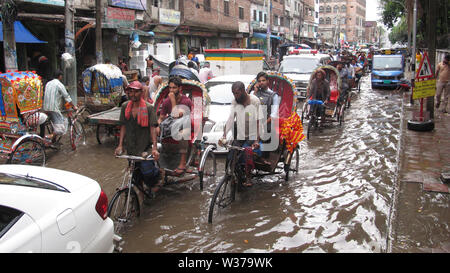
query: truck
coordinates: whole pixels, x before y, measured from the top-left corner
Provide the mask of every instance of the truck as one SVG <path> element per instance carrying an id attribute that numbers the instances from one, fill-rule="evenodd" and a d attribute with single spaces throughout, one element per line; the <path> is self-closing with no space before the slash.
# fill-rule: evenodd
<path id="1" fill-rule="evenodd" d="M 404 73 L 405 67 L 405 60 L 403 55 L 395 54 L 397 55 L 374 55 L 371 76 L 371 84 L 372 88 L 384 88 L 388 87 L 391 88 L 397 88 L 405 77 Z"/>

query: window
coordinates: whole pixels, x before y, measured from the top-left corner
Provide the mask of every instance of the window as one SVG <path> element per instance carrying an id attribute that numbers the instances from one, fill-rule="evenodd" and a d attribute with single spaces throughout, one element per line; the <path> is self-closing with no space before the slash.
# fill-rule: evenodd
<path id="1" fill-rule="evenodd" d="M 334 6 L 333 11 L 334 13 L 338 13 L 339 11 L 339 7 L 338 6 Z"/>
<path id="2" fill-rule="evenodd" d="M 324 12 L 324 7 L 322 6 L 319 7 L 319 12 L 322 13 Z"/>
<path id="3" fill-rule="evenodd" d="M 264 14 L 264 23 L 267 23 L 267 14 Z"/>
<path id="4" fill-rule="evenodd" d="M 224 2 L 224 14 L 225 16 L 229 16 L 230 15 L 229 12 L 229 2 L 226 0 Z"/>
<path id="5" fill-rule="evenodd" d="M 344 5 L 342 5 L 341 8 L 341 12 L 346 12 L 347 10 L 346 6 Z"/>
<path id="6" fill-rule="evenodd" d="M 276 14 L 274 17 L 274 23 L 272 23 L 276 26 L 280 25 L 278 23 L 278 17 Z"/>
<path id="7" fill-rule="evenodd" d="M 259 20 L 257 21 L 261 21 L 259 22 L 263 21 L 263 16 L 262 11 L 259 11 Z M 264 21 L 265 23 L 265 18 Z"/>
<path id="8" fill-rule="evenodd" d="M 282 26 L 284 26 L 284 18 L 282 17 L 280 17 L 279 21 L 280 19 L 280 21 L 279 25 Z"/>
<path id="9" fill-rule="evenodd" d="M 243 20 L 244 18 L 244 8 L 243 7 L 239 7 L 239 19 Z"/>
<path id="10" fill-rule="evenodd" d="M 326 23 L 327 25 L 331 24 L 331 18 L 329 17 L 326 18 Z"/>
<path id="11" fill-rule="evenodd" d="M 169 3 L 169 9 L 173 9 L 174 11 L 175 7 L 175 0 L 170 0 Z"/>
<path id="12" fill-rule="evenodd" d="M 9 207 L 4 206 L 0 206 L 0 238 L 22 217 L 23 213 L 23 212 L 20 211 Z"/>
<path id="13" fill-rule="evenodd" d="M 209 12 L 211 11 L 211 5 L 210 0 L 204 0 L 203 3 L 204 11 Z"/>
<path id="14" fill-rule="evenodd" d="M 332 10 L 331 6 L 327 6 L 326 8 L 326 12 L 329 13 L 333 12 L 332 11 Z"/>
<path id="15" fill-rule="evenodd" d="M 322 18 L 319 19 L 319 24 L 324 24 L 324 19 Z"/>

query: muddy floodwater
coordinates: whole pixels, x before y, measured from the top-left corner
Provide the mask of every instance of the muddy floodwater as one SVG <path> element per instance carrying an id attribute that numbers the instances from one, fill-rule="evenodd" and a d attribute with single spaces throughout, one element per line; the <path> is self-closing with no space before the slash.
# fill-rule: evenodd
<path id="1" fill-rule="evenodd" d="M 200 192 L 198 180 L 181 185 L 168 186 L 159 191 L 155 199 L 145 205 L 138 221 L 124 233 L 124 252 L 382 252 L 386 251 L 396 178 L 400 130 L 402 95 L 389 90 L 370 90 L 370 77 L 365 77 L 360 94 L 353 100 L 351 108 L 346 110 L 345 123 L 340 127 L 338 123 L 332 123 L 300 144 L 299 172 L 292 175 L 289 182 L 284 182 L 284 175 L 274 175 L 256 180 L 254 186 L 238 194 L 235 202 L 210 225 L 207 220 L 209 204 L 215 188 L 215 183 L 210 183 Z M 120 183 L 127 162 L 113 157 L 114 142 L 98 145 L 94 134 L 90 133 L 87 145 L 72 153 L 68 144 L 58 152 L 48 151 L 49 160 L 47 166 L 76 172 L 92 178 L 99 182 L 110 200 Z M 218 182 L 223 174 L 225 159 L 221 157 L 218 163 Z"/>

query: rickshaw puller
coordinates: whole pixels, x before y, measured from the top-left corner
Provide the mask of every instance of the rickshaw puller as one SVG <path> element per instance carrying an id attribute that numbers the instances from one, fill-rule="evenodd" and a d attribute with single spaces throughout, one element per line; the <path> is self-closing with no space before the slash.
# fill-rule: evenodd
<path id="1" fill-rule="evenodd" d="M 73 108 L 76 112 L 77 108 L 73 103 L 71 98 L 62 82 L 63 78 L 63 71 L 56 71 L 55 74 L 54 79 L 47 83 L 45 87 L 44 97 L 43 104 L 43 109 L 50 119 L 53 129 L 53 133 L 45 137 L 49 139 L 53 142 L 55 142 L 57 136 L 65 135 L 67 128 L 67 119 L 62 115 L 60 107 L 61 107 L 63 98 L 66 102 L 66 108 L 69 107 Z"/>

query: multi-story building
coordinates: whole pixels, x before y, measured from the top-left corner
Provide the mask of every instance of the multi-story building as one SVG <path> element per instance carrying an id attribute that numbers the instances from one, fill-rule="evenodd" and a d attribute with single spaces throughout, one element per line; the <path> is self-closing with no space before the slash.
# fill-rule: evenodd
<path id="1" fill-rule="evenodd" d="M 303 0 L 303 24 L 300 32 L 300 36 L 301 42 L 307 43 L 315 47 L 317 35 L 317 26 L 315 23 L 315 19 L 316 15 L 315 10 L 315 4 L 316 0 Z"/>
<path id="2" fill-rule="evenodd" d="M 379 44 L 380 37 L 380 33 L 376 21 L 366 21 L 365 24 L 365 42 L 373 44 Z"/>
<path id="3" fill-rule="evenodd" d="M 352 46 L 365 41 L 365 28 L 366 0 L 320 0 L 319 5 L 319 31 L 324 41 L 335 44 L 346 42 Z"/>

